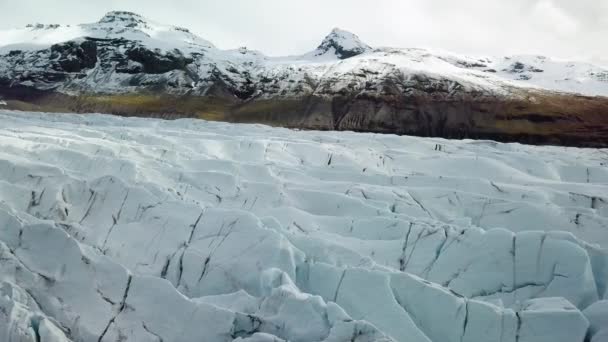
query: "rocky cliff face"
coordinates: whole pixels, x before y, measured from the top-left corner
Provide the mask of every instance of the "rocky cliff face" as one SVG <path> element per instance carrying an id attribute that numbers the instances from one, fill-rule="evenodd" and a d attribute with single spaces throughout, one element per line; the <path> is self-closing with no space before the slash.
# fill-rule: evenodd
<path id="1" fill-rule="evenodd" d="M 220 50 L 207 41 L 182 28 L 159 24 L 130 12 L 110 12 L 97 23 L 74 26 L 32 25 L 13 34 L 0 34 L 0 94 L 9 108 L 85 112 L 96 111 L 127 115 L 146 115 L 168 117 L 190 116 L 240 122 L 256 122 L 302 128 L 350 130 L 452 137 L 490 138 L 500 140 L 590 146 L 608 146 L 608 99 L 600 96 L 608 95 L 608 69 L 583 63 L 561 62 L 538 56 L 527 56 L 496 58 L 476 58 L 421 49 L 372 48 L 348 31 L 334 29 L 315 50 L 302 56 L 273 58 L 248 49 Z"/>

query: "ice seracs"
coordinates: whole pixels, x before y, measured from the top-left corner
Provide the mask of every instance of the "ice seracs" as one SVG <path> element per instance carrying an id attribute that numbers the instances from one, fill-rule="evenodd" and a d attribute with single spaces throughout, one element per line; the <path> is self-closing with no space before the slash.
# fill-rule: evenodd
<path id="1" fill-rule="evenodd" d="M 607 331 L 605 318 L 608 278 L 608 214 L 606 157 L 602 150 L 538 147 L 482 141 L 462 141 L 339 132 L 294 131 L 257 125 L 235 125 L 192 120 L 165 121 L 94 115 L 36 114 L 1 110 L 0 189 L 0 311 L 0 339 L 26 339 L 38 333 L 54 341 L 195 341 L 282 341 L 525 342 L 564 342 L 603 341 Z"/>
<path id="2" fill-rule="evenodd" d="M 593 304 L 583 311 L 584 314 L 589 321 L 590 325 L 588 336 L 590 342 L 599 342 L 608 340 L 608 299 L 600 301 Z"/>

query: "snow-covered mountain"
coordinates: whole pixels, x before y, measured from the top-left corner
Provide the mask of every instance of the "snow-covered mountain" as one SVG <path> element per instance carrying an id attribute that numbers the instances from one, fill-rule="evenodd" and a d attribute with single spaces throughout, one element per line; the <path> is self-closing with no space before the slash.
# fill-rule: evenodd
<path id="1" fill-rule="evenodd" d="M 53 45 L 75 40 L 90 38 L 99 39 L 122 39 L 141 42 L 151 49 L 161 49 L 166 50 L 179 49 L 187 53 L 198 52 L 202 49 L 214 48 L 213 44 L 191 33 L 187 29 L 178 27 L 165 25 L 152 21 L 134 13 L 126 12 L 111 12 L 104 15 L 97 23 L 76 25 L 40 24 L 31 24 L 22 29 L 4 30 L 0 36 L 0 54 L 16 50 L 31 50 L 35 51 L 49 48 Z"/>
<path id="2" fill-rule="evenodd" d="M 506 342 L 604 342 L 608 336 L 608 155 L 606 150 L 531 146 L 467 140 L 463 141 L 343 132 L 318 132 L 190 120 L 167 121 L 98 115 L 36 114 L 3 110 L 0 119 L 0 341 L 76 342 L 147 341 L 237 341 L 242 342 L 299 341 Z"/>
<path id="3" fill-rule="evenodd" d="M 316 50 L 306 56 L 311 57 L 327 56 L 331 59 L 339 58 L 340 59 L 345 59 L 359 55 L 373 50 L 371 47 L 361 41 L 359 37 L 352 33 L 335 27 L 330 34 L 325 38 Z"/>
<path id="4" fill-rule="evenodd" d="M 251 82 L 258 83 L 264 77 L 271 77 L 275 87 L 259 89 L 266 95 L 286 90 L 292 94 L 297 94 L 296 87 L 302 84 L 302 74 L 315 78 L 332 75 L 346 77 L 350 74 L 370 72 L 380 80 L 392 72 L 401 71 L 407 74 L 422 73 L 463 83 L 473 88 L 485 88 L 489 91 L 498 91 L 513 87 L 532 87 L 591 95 L 608 95 L 608 69 L 586 63 L 555 60 L 540 56 L 516 56 L 499 58 L 471 57 L 422 49 L 373 48 L 361 41 L 355 34 L 336 28 L 322 41 L 318 48 L 301 56 L 278 58 L 269 58 L 260 53 L 244 49 L 227 51 L 216 49 L 212 43 L 191 33 L 187 29 L 160 24 L 131 12 L 109 12 L 97 23 L 71 26 L 34 24 L 22 29 L 15 29 L 0 32 L 0 51 L 9 67 L 19 66 L 18 70 L 2 70 L 5 76 L 12 76 L 18 83 L 18 75 L 25 71 L 34 72 L 36 68 L 57 61 L 60 69 L 67 72 L 85 72 L 74 76 L 69 85 L 62 83 L 45 85 L 73 91 L 91 90 L 85 85 L 95 82 L 93 90 L 107 92 L 125 92 L 125 81 L 132 79 L 121 74 L 145 71 L 150 62 L 161 62 L 183 56 L 183 64 L 167 65 L 159 71 L 174 72 L 164 78 L 182 84 L 183 88 L 174 90 L 184 92 L 194 90 L 202 92 L 214 71 L 218 71 L 238 88 L 246 87 L 247 80 L 236 75 L 251 75 Z M 111 65 L 101 65 L 82 63 L 88 55 L 85 47 L 95 45 L 112 50 L 115 64 L 129 64 L 130 68 L 125 69 Z M 129 51 L 140 48 L 149 49 L 150 60 Z M 79 46 L 86 42 L 83 53 L 79 53 Z M 104 64 L 104 56 L 100 56 L 100 63 Z M 25 57 L 26 61 L 16 61 Z M 68 51 L 60 48 L 65 45 Z M 79 61 L 82 67 L 76 67 Z"/>
<path id="5" fill-rule="evenodd" d="M 335 83 L 332 90 L 337 91 L 360 73 L 371 73 L 370 81 L 377 84 L 391 73 L 401 71 L 405 74 L 423 74 L 464 84 L 469 87 L 499 92 L 512 87 L 532 87 L 593 95 L 608 95 L 608 69 L 586 63 L 554 60 L 539 56 L 518 56 L 498 58 L 462 56 L 450 53 L 419 49 L 372 48 L 352 33 L 336 28 L 322 42 L 318 48 L 301 56 L 278 58 L 269 58 L 260 53 L 244 49 L 226 51 L 217 49 L 210 42 L 191 33 L 187 29 L 160 24 L 131 12 L 109 12 L 97 23 L 71 26 L 34 24 L 22 29 L 16 29 L 0 32 L 0 54 L 5 55 L 3 75 L 18 83 L 23 73 L 34 73 L 37 69 L 52 66 L 54 70 L 67 72 L 70 80 L 29 80 L 34 86 L 59 88 L 65 91 L 83 91 L 92 90 L 112 93 L 128 91 L 142 84 L 133 84 L 134 73 L 168 74 L 156 78 L 176 83 L 176 92 L 196 91 L 204 94 L 215 71 L 241 91 L 251 83 L 260 83 L 264 77 L 271 79 L 273 87 L 261 87 L 249 96 L 259 92 L 267 96 L 279 93 L 298 95 L 297 88 L 304 86 L 303 75 L 322 81 L 324 77 L 344 78 L 344 84 Z M 96 64 L 94 45 L 104 53 Z M 135 52 L 141 49 L 148 51 L 143 56 Z M 164 66 L 152 71 L 155 62 Z"/>
<path id="6" fill-rule="evenodd" d="M 403 48 L 372 48 L 354 34 L 335 28 L 317 48 L 300 56 L 270 57 L 249 49 L 223 50 L 183 28 L 159 24 L 131 12 L 109 12 L 97 23 L 68 26 L 35 24 L 25 28 L 0 32 L 0 97 L 18 102 L 8 104 L 17 109 L 90 112 L 95 111 L 131 115 L 152 112 L 244 122 L 258 122 L 304 128 L 343 129 L 452 137 L 488 137 L 496 139 L 583 145 L 608 145 L 604 116 L 607 112 L 608 98 L 590 98 L 578 95 L 608 96 L 608 69 L 587 63 L 562 61 L 540 56 L 474 57 L 425 49 Z M 170 97 L 161 101 L 142 99 L 143 95 Z M 125 99 L 125 95 L 138 95 L 138 99 Z"/>

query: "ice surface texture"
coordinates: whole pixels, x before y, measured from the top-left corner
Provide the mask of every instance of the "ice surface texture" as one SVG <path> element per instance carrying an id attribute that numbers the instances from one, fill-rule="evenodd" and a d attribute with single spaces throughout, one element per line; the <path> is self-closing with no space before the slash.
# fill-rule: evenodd
<path id="1" fill-rule="evenodd" d="M 303 341 L 551 342 L 602 341 L 607 336 L 608 222 L 608 151 L 599 150 L 500 144 L 489 141 L 461 141 L 341 132 L 302 132 L 256 125 L 238 125 L 191 120 L 164 121 L 95 115 L 36 114 L 0 110 L 0 341 Z"/>

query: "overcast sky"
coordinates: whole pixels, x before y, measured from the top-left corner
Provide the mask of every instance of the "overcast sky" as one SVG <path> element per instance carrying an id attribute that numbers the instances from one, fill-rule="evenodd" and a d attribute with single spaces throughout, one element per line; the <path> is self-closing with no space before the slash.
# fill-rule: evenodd
<path id="1" fill-rule="evenodd" d="M 23 26 L 34 22 L 72 24 L 97 21 L 105 12 L 112 10 L 127 10 L 136 12 L 156 21 L 186 27 L 221 48 L 249 47 L 271 55 L 299 54 L 312 50 L 334 26 L 354 32 L 371 46 L 432 47 L 463 53 L 487 55 L 520 54 L 541 54 L 564 58 L 586 59 L 608 64 L 608 0 L 85 0 L 0 0 L 0 29 Z"/>

